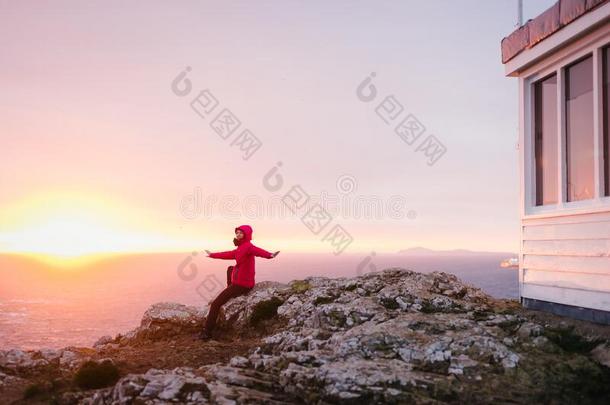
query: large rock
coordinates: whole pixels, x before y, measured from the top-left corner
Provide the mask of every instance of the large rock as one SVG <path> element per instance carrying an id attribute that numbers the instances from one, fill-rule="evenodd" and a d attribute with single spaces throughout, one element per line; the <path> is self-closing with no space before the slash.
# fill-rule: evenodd
<path id="1" fill-rule="evenodd" d="M 606 367 L 610 368 L 610 344 L 606 343 L 602 343 L 597 346 L 593 349 L 591 353 L 594 360 L 600 364 Z"/>
<path id="2" fill-rule="evenodd" d="M 0 372 L 0 389 L 5 385 L 9 385 L 14 384 L 22 380 L 21 379 L 21 378 L 10 375 L 8 375 L 2 372 Z"/>
<path id="3" fill-rule="evenodd" d="M 75 398 L 79 403 L 87 405 L 147 403 L 153 404 L 164 403 L 199 404 L 207 403 L 210 395 L 206 380 L 202 377 L 195 374 L 191 368 L 176 368 L 172 370 L 163 370 L 151 369 L 143 374 L 130 374 L 120 379 L 114 387 L 92 391 L 91 396 Z M 64 397 L 65 402 L 73 398 Z"/>
<path id="4" fill-rule="evenodd" d="M 202 308 L 180 304 L 167 302 L 153 304 L 144 314 L 139 327 L 129 332 L 124 336 L 119 336 L 113 340 L 104 339 L 100 341 L 98 346 L 102 346 L 117 341 L 121 342 L 125 344 L 134 339 L 160 339 L 179 334 L 192 333 L 201 328 L 205 319 L 206 311 Z"/>
<path id="5" fill-rule="evenodd" d="M 516 311 L 517 305 L 497 300 L 445 273 L 422 274 L 397 267 L 352 278 L 310 277 L 285 284 L 268 282 L 260 283 L 248 294 L 229 301 L 219 315 L 219 327 L 260 334 L 263 343 L 244 356 L 234 356 L 227 364 L 218 363 L 191 369 L 182 367 L 171 370 L 152 369 L 143 374 L 129 374 L 111 388 L 83 393 L 73 401 L 91 404 L 162 403 L 242 403 L 265 404 L 294 402 L 315 403 L 461 403 L 586 402 L 610 393 L 610 373 L 604 365 L 608 362 L 608 342 L 601 341 L 593 351 L 566 332 L 559 334 L 525 316 L 524 310 Z M 200 327 L 210 309 L 160 302 L 145 313 L 140 326 L 125 336 L 99 342 L 101 347 L 111 344 L 133 345 L 136 351 L 141 338 L 165 339 L 176 334 L 190 333 Z M 30 364 L 39 354 L 15 352 L 0 358 L 0 365 Z M 71 355 L 63 351 L 39 358 L 60 363 Z"/>
<path id="6" fill-rule="evenodd" d="M 53 367 L 69 370 L 76 368 L 86 361 L 90 359 L 89 355 L 92 354 L 92 350 L 85 348 L 65 348 L 60 350 L 52 349 L 46 349 L 25 351 L 18 349 L 4 350 L 0 350 L 0 370 L 6 370 L 21 374 L 29 374 L 46 368 Z"/>
<path id="7" fill-rule="evenodd" d="M 7 351 L 0 351 L 0 368 L 16 370 L 21 369 L 26 369 L 35 368 L 40 365 L 44 365 L 48 363 L 43 359 L 39 359 L 35 360 L 35 353 L 31 352 L 24 351 L 17 349 L 12 349 Z"/>
<path id="8" fill-rule="evenodd" d="M 115 338 L 103 337 L 96 342 L 95 347 L 102 348 L 107 345 L 118 343 L 125 345 L 135 340 L 150 339 L 162 339 L 177 335 L 197 332 L 203 327 L 210 308 L 209 304 L 201 307 L 190 306 L 168 302 L 154 304 L 146 311 L 141 321 L 140 326 L 123 335 L 119 335 Z M 257 308 L 262 308 L 267 301 L 271 301 L 281 303 L 280 298 L 288 294 L 290 289 L 284 284 L 272 282 L 258 283 L 247 295 L 234 298 L 222 307 L 218 314 L 217 325 L 217 330 L 234 329 L 241 331 L 248 330 L 251 325 L 251 318 L 258 315 Z M 275 316 L 275 311 L 270 315 Z"/>

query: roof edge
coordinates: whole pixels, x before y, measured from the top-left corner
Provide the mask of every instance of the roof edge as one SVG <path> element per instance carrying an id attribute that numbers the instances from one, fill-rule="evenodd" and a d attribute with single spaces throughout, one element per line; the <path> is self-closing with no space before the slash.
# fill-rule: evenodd
<path id="1" fill-rule="evenodd" d="M 529 19 L 526 23 L 501 40 L 501 59 L 503 64 L 505 64 L 527 49 L 531 49 L 546 38 L 552 35 L 582 16 L 599 8 L 603 5 L 610 3 L 610 0 L 558 0 L 555 4 L 533 19 Z"/>
<path id="2" fill-rule="evenodd" d="M 608 27 L 604 26 L 610 22 L 610 0 L 608 0 L 590 12 L 585 14 L 571 23 L 564 26 L 552 35 L 548 35 L 534 46 L 525 49 L 510 60 L 504 63 L 506 76 L 518 76 L 524 71 L 541 60 L 546 57 L 590 34 L 601 30 L 606 32 Z"/>

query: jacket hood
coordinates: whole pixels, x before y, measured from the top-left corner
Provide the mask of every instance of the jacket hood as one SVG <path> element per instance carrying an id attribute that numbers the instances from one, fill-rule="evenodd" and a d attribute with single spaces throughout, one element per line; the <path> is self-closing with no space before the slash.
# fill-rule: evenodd
<path id="1" fill-rule="evenodd" d="M 244 236 L 240 243 L 246 242 L 251 240 L 253 231 L 251 226 L 247 225 L 242 225 L 235 228 L 235 231 L 240 230 L 244 233 Z"/>

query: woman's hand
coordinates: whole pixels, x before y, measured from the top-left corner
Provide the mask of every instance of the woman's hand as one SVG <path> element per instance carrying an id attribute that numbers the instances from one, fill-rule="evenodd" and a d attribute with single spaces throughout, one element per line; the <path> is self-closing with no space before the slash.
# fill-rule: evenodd
<path id="1" fill-rule="evenodd" d="M 275 258 L 280 252 L 281 251 L 277 251 L 273 253 L 272 252 L 272 257 L 270 258 Z"/>

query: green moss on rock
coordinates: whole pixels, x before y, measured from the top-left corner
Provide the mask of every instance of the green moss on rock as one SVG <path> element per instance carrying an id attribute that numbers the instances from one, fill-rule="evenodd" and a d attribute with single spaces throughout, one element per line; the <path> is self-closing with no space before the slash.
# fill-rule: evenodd
<path id="1" fill-rule="evenodd" d="M 115 384 L 119 378 L 119 370 L 112 362 L 107 360 L 100 363 L 93 361 L 87 361 L 79 368 L 74 377 L 74 381 L 77 386 L 83 389 L 96 389 L 106 387 Z"/>
<path id="2" fill-rule="evenodd" d="M 572 324 L 570 327 L 564 328 L 546 328 L 543 333 L 544 336 L 567 352 L 572 353 L 585 353 L 590 351 L 602 341 L 598 339 L 590 340 L 586 339 L 574 332 L 574 327 Z"/>
<path id="3" fill-rule="evenodd" d="M 258 325 L 261 321 L 273 318 L 277 315 L 277 308 L 282 305 L 283 301 L 277 297 L 272 297 L 271 299 L 259 302 L 253 307 L 252 314 L 250 318 L 250 323 L 253 325 Z"/>
<path id="4" fill-rule="evenodd" d="M 475 321 L 483 321 L 489 319 L 490 315 L 494 314 L 493 313 L 492 311 L 484 310 L 477 310 L 479 309 L 472 311 L 472 319 Z"/>
<path id="5" fill-rule="evenodd" d="M 399 308 L 399 304 L 397 302 L 394 298 L 389 298 L 383 297 L 385 298 L 381 298 L 380 301 L 381 305 L 388 309 L 397 309 Z"/>
<path id="6" fill-rule="evenodd" d="M 46 391 L 42 385 L 38 383 L 34 383 L 27 386 L 23 393 L 23 399 L 31 399 L 35 397 L 37 397 L 44 393 L 46 393 Z"/>
<path id="7" fill-rule="evenodd" d="M 312 288 L 311 284 L 307 281 L 303 280 L 294 280 L 291 284 L 292 291 L 296 293 L 303 293 Z"/>
<path id="8" fill-rule="evenodd" d="M 435 306 L 428 300 L 423 300 L 421 304 L 421 312 L 429 314 L 429 313 L 442 312 L 440 309 Z"/>

